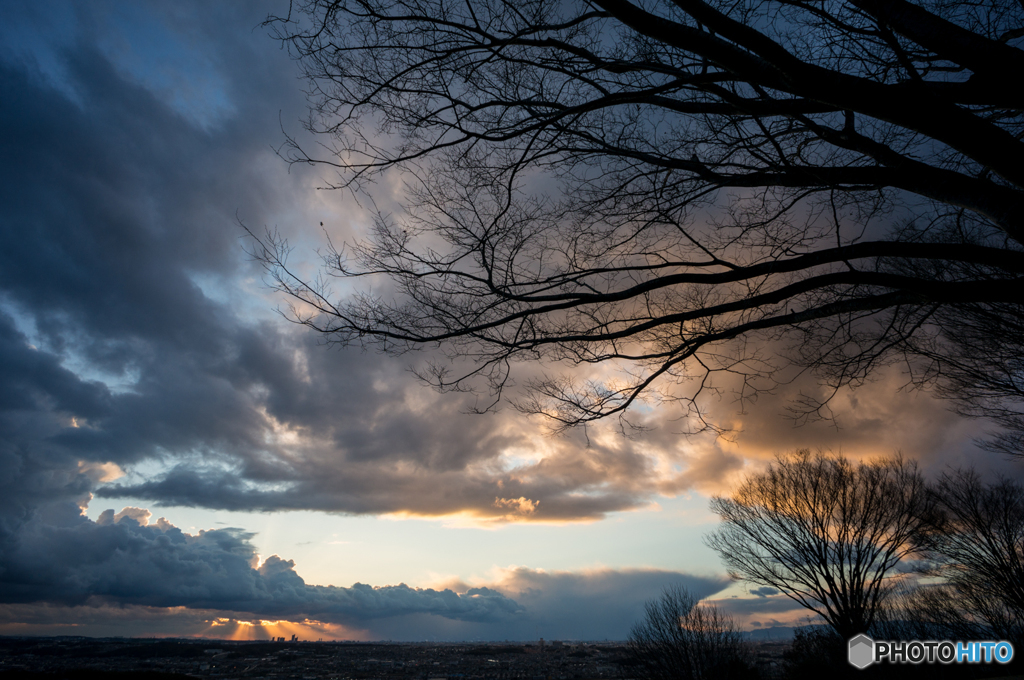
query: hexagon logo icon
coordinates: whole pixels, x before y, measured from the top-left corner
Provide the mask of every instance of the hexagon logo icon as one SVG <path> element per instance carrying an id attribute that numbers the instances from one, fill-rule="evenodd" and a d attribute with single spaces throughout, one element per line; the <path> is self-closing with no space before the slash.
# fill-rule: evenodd
<path id="1" fill-rule="evenodd" d="M 850 664 L 859 669 L 863 669 L 872 664 L 873 660 L 874 645 L 873 640 L 864 634 L 860 634 L 849 640 L 848 655 L 848 659 Z"/>

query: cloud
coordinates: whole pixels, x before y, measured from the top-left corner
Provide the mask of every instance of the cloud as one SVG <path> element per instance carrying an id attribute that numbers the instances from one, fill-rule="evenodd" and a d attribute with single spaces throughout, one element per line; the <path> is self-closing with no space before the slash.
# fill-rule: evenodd
<path id="1" fill-rule="evenodd" d="M 763 399 L 737 418 L 734 404 L 709 405 L 714 417 L 743 429 L 735 443 L 681 437 L 669 407 L 645 417 L 657 432 L 637 441 L 616 436 L 612 422 L 557 438 L 544 436 L 543 425 L 507 410 L 484 418 L 464 414 L 473 405 L 467 397 L 430 393 L 407 372 L 405 361 L 318 346 L 319 339 L 273 316 L 255 266 L 244 258 L 236 213 L 254 225 L 282 220 L 302 244 L 321 238 L 316 224 L 335 217 L 338 238 L 350 238 L 362 214 L 354 203 L 312 192 L 317 177 L 298 169 L 291 175 L 267 145 L 280 137 L 279 123 L 298 119 L 305 105 L 292 79 L 294 65 L 255 27 L 271 8 L 209 8 L 198 3 L 174 13 L 149 5 L 136 9 L 174 56 L 183 45 L 202 45 L 200 51 L 160 62 L 137 35 L 118 43 L 124 19 L 117 9 L 106 22 L 79 7 L 81 32 L 47 48 L 70 89 L 57 87 L 17 51 L 0 62 L 3 126 L 9 132 L 0 184 L 5 210 L 0 220 L 0 361 L 5 367 L 0 421 L 11 469 L 57 475 L 64 493 L 233 510 L 304 509 L 361 514 L 464 515 L 483 521 L 590 521 L 646 506 L 660 495 L 727 490 L 754 459 L 802 445 L 892 450 L 887 409 L 895 407 L 925 443 L 966 440 L 942 408 L 923 401 L 894 405 L 889 383 L 865 386 L 850 403 L 842 433 L 815 426 L 795 431 L 777 417 L 781 402 Z M 22 485 L 20 510 L 10 506 L 7 518 L 30 511 L 30 492 L 49 500 L 58 488 L 48 481 L 45 486 Z M 175 95 L 187 79 L 164 77 L 165 64 L 201 72 L 202 88 Z M 113 466 L 129 474 L 117 480 L 81 474 L 82 467 Z M 194 97 L 216 100 L 189 113 Z M 794 382 L 790 391 L 817 386 Z"/>
<path id="2" fill-rule="evenodd" d="M 746 406 L 742 414 L 736 414 L 733 403 L 714 404 L 713 417 L 721 417 L 736 428 L 737 433 L 732 442 L 722 444 L 725 450 L 762 459 L 772 458 L 775 453 L 804 448 L 837 450 L 856 457 L 887 456 L 901 450 L 906 456 L 940 467 L 954 460 L 972 459 L 984 466 L 992 462 L 981 458 L 973 438 L 983 431 L 984 424 L 961 418 L 950 412 L 948 403 L 938 400 L 925 391 L 909 389 L 903 367 L 896 365 L 878 369 L 873 380 L 854 389 L 844 388 L 837 392 L 822 413 L 835 418 L 809 421 L 794 418 L 790 407 L 804 396 L 823 401 L 831 392 L 808 373 L 779 388 L 770 398 L 762 398 Z"/>
<path id="3" fill-rule="evenodd" d="M 819 622 L 817 615 L 776 591 L 776 594 L 751 598 L 734 596 L 720 599 L 710 598 L 709 602 L 731 617 L 741 629 L 747 629 L 765 626 L 787 626 L 802 625 L 811 622 Z"/>
<path id="4" fill-rule="evenodd" d="M 682 585 L 698 597 L 712 596 L 730 583 L 725 576 L 696 576 L 672 570 L 644 568 L 624 569 L 597 568 L 578 571 L 549 571 L 521 566 L 500 569 L 491 580 L 470 584 L 455 582 L 446 585 L 457 592 L 473 592 L 474 588 L 498 592 L 518 603 L 522 608 L 515 616 L 501 622 L 482 621 L 471 624 L 453 619 L 426 621 L 419 615 L 376 622 L 369 628 L 372 635 L 395 640 L 418 640 L 426 635 L 435 640 L 510 640 L 563 639 L 586 640 L 626 640 L 634 624 L 643 617 L 645 602 L 658 597 L 670 586 Z"/>
<path id="5" fill-rule="evenodd" d="M 0 218 L 0 330 L 7 420 L 0 424 L 8 440 L 18 442 L 18 458 L 40 456 L 73 478 L 80 465 L 113 465 L 128 472 L 142 462 L 159 461 L 166 472 L 141 479 L 135 474 L 105 485 L 98 479 L 78 479 L 79 490 L 201 507 L 268 510 L 301 508 L 359 513 L 472 514 L 491 519 L 592 520 L 611 512 L 642 507 L 653 493 L 648 459 L 627 441 L 589 447 L 581 435 L 553 440 L 508 411 L 485 419 L 466 415 L 470 402 L 433 395 L 408 374 L 404 361 L 368 360 L 359 350 L 328 351 L 312 336 L 269 315 L 273 302 L 245 300 L 231 290 L 257 273 L 244 258 L 235 211 L 270 219 L 283 206 L 300 202 L 311 192 L 279 162 L 269 163 L 268 141 L 279 138 L 277 98 L 295 105 L 295 92 L 280 93 L 282 64 L 232 41 L 211 41 L 217 54 L 207 60 L 268 81 L 258 100 L 240 99 L 258 92 L 231 92 L 237 116 L 215 127 L 194 124 L 86 42 L 64 45 L 59 51 L 79 101 L 72 101 L 18 63 L 0 62 L 4 125 L 11 133 L 2 170 L 5 213 Z M 512 511 L 494 499 L 528 499 Z"/>
<path id="6" fill-rule="evenodd" d="M 350 587 L 310 586 L 295 572 L 295 562 L 273 555 L 260 563 L 249 533 L 231 527 L 186 534 L 162 518 L 150 525 L 150 510 L 128 507 L 119 512 L 105 510 L 96 522 L 67 512 L 62 522 L 51 514 L 47 522 L 32 520 L 18 533 L 18 540 L 0 555 L 0 601 L 7 603 L 41 603 L 68 605 L 105 602 L 154 607 L 178 607 L 245 612 L 266 618 L 317 619 L 326 622 L 363 625 L 376 619 L 421 614 L 462 621 L 481 622 L 500 621 L 518 614 L 523 608 L 513 600 L 489 588 L 473 588 L 458 594 L 449 589 L 413 588 L 404 584 L 375 587 L 357 583 Z"/>
<path id="7" fill-rule="evenodd" d="M 466 593 L 485 588 L 502 594 L 518 603 L 522 609 L 515 616 L 499 622 L 485 621 L 470 623 L 453 619 L 427 621 L 420 615 L 376 621 L 369 628 L 372 635 L 395 640 L 422 640 L 427 630 L 431 640 L 534 640 L 538 639 L 625 640 L 632 626 L 644 616 L 644 602 L 658 598 L 667 586 L 682 585 L 701 598 L 720 592 L 730 582 L 725 576 L 701 576 L 660 569 L 626 569 L 618 570 L 603 568 L 580 571 L 547 571 L 525 567 L 511 567 L 497 572 L 492 579 L 472 585 L 457 581 L 447 584 L 451 589 Z"/>
<path id="8" fill-rule="evenodd" d="M 525 636 L 530 625 L 547 630 L 546 638 L 565 637 L 576 639 L 625 639 L 630 628 L 643 616 L 644 603 L 660 596 L 665 588 L 675 585 L 684 586 L 698 598 L 708 597 L 725 588 L 729 581 L 724 575 L 700 576 L 658 569 L 594 569 L 583 572 L 543 571 L 521 567 L 508 570 L 494 586 L 520 602 L 530 617 L 519 626 Z"/>
<path id="9" fill-rule="evenodd" d="M 533 501 L 521 496 L 517 499 L 501 498 L 495 498 L 494 507 L 507 510 L 511 516 L 528 516 L 535 513 L 540 501 Z"/>
<path id="10" fill-rule="evenodd" d="M 61 518 L 50 512 L 45 522 L 33 518 L 19 532 L 18 540 L 0 555 L 0 605 L 0 630 L 54 631 L 59 624 L 82 620 L 83 624 L 106 625 L 96 611 L 111 607 L 132 609 L 138 613 L 161 607 L 176 617 L 188 619 L 180 630 L 192 630 L 213 611 L 223 618 L 319 622 L 321 626 L 341 627 L 328 635 L 352 638 L 357 630 L 370 639 L 421 639 L 426 629 L 439 639 L 531 639 L 536 638 L 625 639 L 631 625 L 643 615 L 643 602 L 658 597 L 665 587 L 678 584 L 702 598 L 722 590 L 729 582 L 725 576 L 699 576 L 654 569 L 544 571 L 520 566 L 499 571 L 493 580 L 471 584 L 456 582 L 431 588 L 416 588 L 404 584 L 377 586 L 358 583 L 345 587 L 308 585 L 299 574 L 293 561 L 273 554 L 261 562 L 247 532 L 231 528 L 185 533 L 162 518 L 153 521 L 149 509 L 127 507 L 118 512 L 106 509 L 95 522 L 69 511 Z M 9 619 L 4 629 L 3 612 Z"/>
<path id="11" fill-rule="evenodd" d="M 257 224 L 285 217 L 298 232 L 346 204 L 312 199 L 314 175 L 292 173 L 267 145 L 280 138 L 279 121 L 297 120 L 305 105 L 292 79 L 293 66 L 255 26 L 271 8 L 209 9 L 200 3 L 168 15 L 158 5 L 139 8 L 141 25 L 155 25 L 154 41 L 204 46 L 174 68 L 213 68 L 204 81 L 229 83 L 216 95 L 228 102 L 196 117 L 183 110 L 190 98 L 177 98 L 147 51 L 135 65 L 129 52 L 149 49 L 135 34 L 117 48 L 122 9 L 100 21 L 101 8 L 78 7 L 80 31 L 55 44 L 32 47 L 61 72 L 62 88 L 40 74 L 20 50 L 0 61 L 1 117 L 8 134 L 0 185 L 5 207 L 0 223 L 0 361 L 4 366 L 1 429 L 10 446 L 11 469 L 60 471 L 74 494 L 127 495 L 156 502 L 215 508 L 272 510 L 301 508 L 357 513 L 407 513 L 432 516 L 463 513 L 494 520 L 593 520 L 611 512 L 642 507 L 652 494 L 647 458 L 627 443 L 588 447 L 581 436 L 551 441 L 509 412 L 483 419 L 465 415 L 469 402 L 432 395 L 407 373 L 404 361 L 368 360 L 359 350 L 327 351 L 310 335 L 275 318 L 254 266 L 245 260 L 236 212 Z M 118 481 L 79 472 L 105 465 L 130 473 Z M 51 486 L 21 485 L 46 501 L 57 491 Z M 165 472 L 140 476 L 138 464 L 155 462 Z M 526 499 L 513 508 L 494 499 Z"/>

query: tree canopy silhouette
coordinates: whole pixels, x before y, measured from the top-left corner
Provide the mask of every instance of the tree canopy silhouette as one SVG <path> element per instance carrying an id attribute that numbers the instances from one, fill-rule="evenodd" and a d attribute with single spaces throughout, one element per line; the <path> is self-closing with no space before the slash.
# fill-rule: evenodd
<path id="1" fill-rule="evenodd" d="M 740 376 L 744 395 L 774 388 L 788 367 L 811 367 L 830 388 L 859 384 L 885 362 L 911 359 L 911 381 L 935 382 L 975 416 L 979 393 L 1006 407 L 1004 426 L 1021 428 L 1021 353 L 1000 343 L 1021 342 L 1024 225 L 1024 92 L 1005 75 L 1024 73 L 1024 6 L 1002 0 L 839 0 L 823 3 L 804 0 L 597 0 L 586 2 L 539 0 L 296 0 L 289 15 L 267 20 L 292 51 L 308 80 L 311 108 L 306 127 L 322 137 L 317 154 L 292 143 L 282 152 L 293 161 L 337 169 L 330 187 L 364 190 L 391 170 L 387 192 L 403 181 L 402 210 L 381 211 L 367 240 L 327 250 L 324 277 L 304 281 L 287 269 L 287 242 L 271 234 L 256 247 L 281 289 L 296 298 L 295 318 L 337 343 L 368 342 L 393 352 L 440 344 L 450 357 L 424 373 L 440 389 L 487 389 L 497 404 L 516 361 L 544 359 L 573 365 L 615 362 L 623 369 L 614 381 L 577 381 L 566 371 L 533 380 L 518 407 L 572 425 L 626 412 L 639 398 L 675 398 L 701 416 L 694 398 L 718 371 Z M 385 277 L 385 292 L 335 299 L 331 277 Z M 962 353 L 980 337 L 1002 351 Z M 813 417 L 822 400 L 797 406 Z"/>
<path id="2" fill-rule="evenodd" d="M 896 457 L 855 464 L 840 455 L 802 451 L 778 458 L 765 472 L 749 476 L 731 497 L 714 497 L 710 508 L 722 517 L 722 525 L 705 540 L 719 554 L 732 577 L 774 588 L 820 616 L 844 640 L 869 630 L 892 585 L 895 567 L 917 549 L 915 541 L 932 516 L 935 503 L 914 463 Z"/>

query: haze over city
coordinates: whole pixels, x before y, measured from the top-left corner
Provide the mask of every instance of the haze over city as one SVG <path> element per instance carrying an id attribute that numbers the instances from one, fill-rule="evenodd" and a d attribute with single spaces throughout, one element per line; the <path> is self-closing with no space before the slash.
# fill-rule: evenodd
<path id="1" fill-rule="evenodd" d="M 686 411 L 670 401 L 642 406 L 634 415 L 642 430 L 623 432 L 615 418 L 553 433 L 551 422 L 507 406 L 478 415 L 479 396 L 430 390 L 413 372 L 444 356 L 442 347 L 395 357 L 354 346 L 338 347 L 286 317 L 288 301 L 270 287 L 247 232 L 275 231 L 289 242 L 293 271 L 312 280 L 320 264 L 317 248 L 365 238 L 374 224 L 369 203 L 346 191 L 321 189 L 336 180 L 331 168 L 287 163 L 278 152 L 289 135 L 310 149 L 318 144 L 301 125 L 309 107 L 297 64 L 262 22 L 288 11 L 288 2 L 182 2 L 4 2 L 0 8 L 0 111 L 3 131 L 0 229 L 0 635 L 178 636 L 262 639 L 280 636 L 332 640 L 623 640 L 650 600 L 673 584 L 718 604 L 747 630 L 807 624 L 808 612 L 775 590 L 732 581 L 703 537 L 719 523 L 707 504 L 780 454 L 804 448 L 831 450 L 858 459 L 902 453 L 931 477 L 953 466 L 972 465 L 986 473 L 1019 471 L 1019 465 L 978 447 L 991 424 L 962 417 L 928 391 L 911 389 L 901 365 L 886 366 L 855 390 L 843 387 L 827 406 L 832 419 L 794 420 L 786 407 L 801 395 L 824 396 L 828 390 L 811 373 L 795 375 L 771 394 L 740 403 L 725 378 L 699 398 L 707 418 L 725 429 L 689 435 Z M 375 186 L 376 208 L 399 212 L 404 179 L 394 172 Z M 513 391 L 548 367 L 523 364 Z M 335 282 L 336 295 L 351 294 L 364 280 Z M 586 379 L 614 369 L 600 365 L 575 374 Z M 386 294 L 388 282 L 365 284 Z"/>

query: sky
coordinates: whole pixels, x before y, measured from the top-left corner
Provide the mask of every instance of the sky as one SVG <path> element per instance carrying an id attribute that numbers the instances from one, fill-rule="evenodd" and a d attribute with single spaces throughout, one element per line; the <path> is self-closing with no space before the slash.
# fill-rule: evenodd
<path id="1" fill-rule="evenodd" d="M 278 230 L 293 245 L 292 264 L 304 275 L 314 274 L 325 231 L 336 243 L 361 237 L 372 221 L 363 204 L 347 193 L 317 190 L 332 179 L 323 168 L 287 165 L 276 153 L 288 134 L 308 144 L 300 123 L 307 106 L 297 67 L 260 22 L 287 9 L 287 2 L 0 2 L 0 528 L 0 635 L 106 635 L 385 640 L 624 639 L 648 600 L 676 583 L 723 606 L 747 629 L 806 622 L 806 613 L 772 590 L 731 581 L 715 554 L 701 540 L 718 522 L 707 503 L 782 452 L 821 447 L 859 458 L 903 452 L 931 475 L 961 464 L 997 472 L 1017 469 L 976 448 L 985 424 L 960 418 L 927 393 L 905 389 L 898 366 L 831 402 L 837 420 L 797 426 L 783 415 L 788 397 L 821 389 L 807 376 L 754 404 L 739 405 L 725 392 L 702 406 L 732 434 L 685 436 L 680 413 L 665 406 L 644 415 L 650 432 L 626 439 L 609 423 L 553 436 L 545 423 L 505 408 L 486 415 L 470 415 L 467 396 L 433 393 L 409 371 L 430 354 L 396 357 L 331 346 L 278 313 L 286 303 L 266 285 L 243 228 Z"/>

